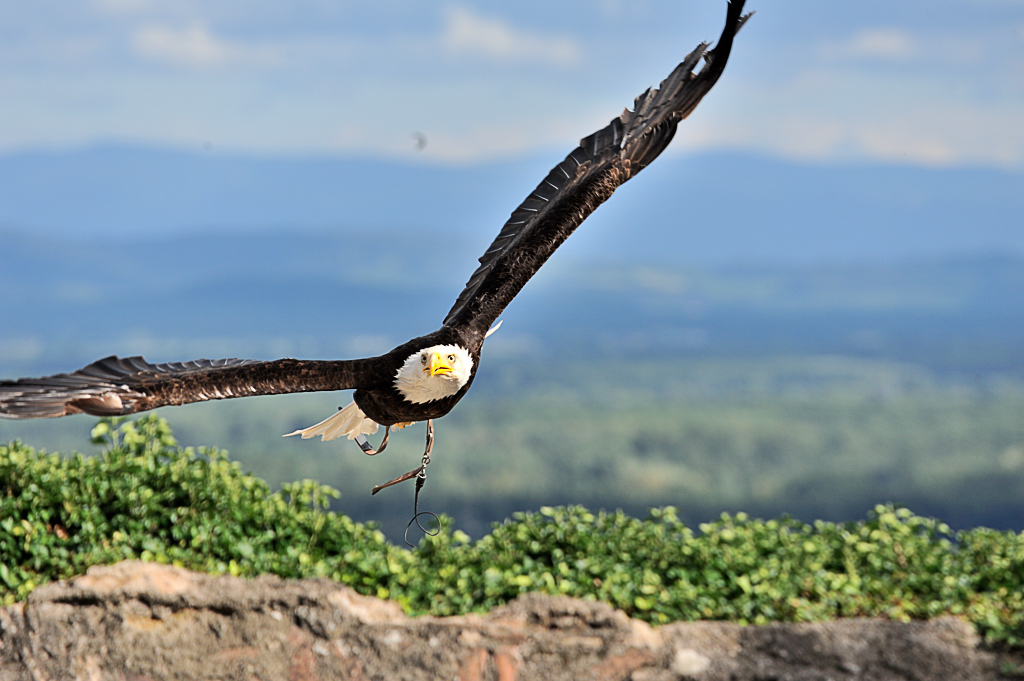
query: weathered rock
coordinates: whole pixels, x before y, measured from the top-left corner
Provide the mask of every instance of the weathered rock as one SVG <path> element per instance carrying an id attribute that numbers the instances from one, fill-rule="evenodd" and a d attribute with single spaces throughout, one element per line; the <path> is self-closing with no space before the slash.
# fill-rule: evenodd
<path id="1" fill-rule="evenodd" d="M 881 620 L 846 620 L 824 623 L 746 627 L 720 622 L 677 623 L 655 629 L 605 605 L 561 597 L 527 595 L 485 616 L 407 618 L 395 604 L 365 597 L 327 580 L 286 581 L 269 575 L 252 580 L 204 575 L 161 565 L 132 562 L 94 569 L 74 581 L 41 587 L 24 603 L 0 611 L 0 681 L 31 680 L 134 681 L 224 679 L 309 681 L 335 679 L 456 679 L 463 681 L 542 679 L 549 681 L 584 679 L 611 681 L 746 680 L 999 680 L 1000 654 L 979 647 L 976 635 L 967 623 L 951 618 L 905 624 Z"/>

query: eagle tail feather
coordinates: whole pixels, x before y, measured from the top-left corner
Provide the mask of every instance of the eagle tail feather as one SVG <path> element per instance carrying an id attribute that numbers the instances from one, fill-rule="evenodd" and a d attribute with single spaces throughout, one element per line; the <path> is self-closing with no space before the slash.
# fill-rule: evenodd
<path id="1" fill-rule="evenodd" d="M 334 414 L 315 425 L 286 434 L 284 437 L 300 435 L 302 439 L 308 439 L 320 436 L 323 441 L 333 440 L 345 435 L 350 440 L 354 440 L 357 436 L 376 433 L 380 425 L 368 418 L 354 401 Z"/>

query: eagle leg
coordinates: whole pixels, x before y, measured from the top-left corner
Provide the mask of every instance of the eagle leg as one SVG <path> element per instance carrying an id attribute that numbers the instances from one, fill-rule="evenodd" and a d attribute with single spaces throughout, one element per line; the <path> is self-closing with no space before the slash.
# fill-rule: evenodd
<path id="1" fill-rule="evenodd" d="M 385 434 L 379 447 L 375 449 L 372 447 L 364 435 L 359 435 L 353 439 L 359 446 L 365 454 L 372 456 L 380 453 L 384 451 L 389 441 L 390 430 L 391 426 L 386 426 Z"/>
<path id="2" fill-rule="evenodd" d="M 425 481 L 426 475 L 426 467 L 430 462 L 430 456 L 432 452 L 434 441 L 434 432 L 433 419 L 427 419 L 427 425 L 426 446 L 420 466 L 401 475 L 389 481 L 376 486 L 371 490 L 371 495 L 375 495 L 381 490 L 408 480 L 415 477 Z M 387 439 L 387 432 L 381 448 L 382 450 Z M 419 481 L 418 485 L 423 485 Z"/>

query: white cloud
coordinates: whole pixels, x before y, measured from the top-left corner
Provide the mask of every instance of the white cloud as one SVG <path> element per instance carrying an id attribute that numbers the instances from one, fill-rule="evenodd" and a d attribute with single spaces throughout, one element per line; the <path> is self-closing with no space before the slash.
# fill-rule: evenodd
<path id="1" fill-rule="evenodd" d="M 173 64 L 195 67 L 221 66 L 231 64 L 247 64 L 268 65 L 279 61 L 280 53 L 277 48 L 267 45 L 253 45 L 216 36 L 205 23 L 197 21 L 185 28 L 180 29 L 158 24 L 147 25 L 135 31 L 131 39 L 131 47 L 140 55 L 148 58 Z"/>
<path id="2" fill-rule="evenodd" d="M 195 147 L 208 139 L 218 148 L 267 153 L 337 152 L 410 157 L 426 161 L 466 162 L 499 158 L 549 147 L 568 150 L 582 136 L 601 127 L 647 85 L 657 83 L 691 41 L 650 38 L 649 27 L 637 28 L 634 5 L 622 0 L 597 0 L 587 18 L 607 16 L 589 28 L 559 11 L 562 24 L 535 24 L 522 8 L 450 0 L 452 6 L 394 2 L 353 6 L 332 2 L 297 8 L 260 0 L 244 9 L 192 0 L 88 0 L 59 22 L 30 4 L 15 3 L 12 39 L 0 44 L 0 151 L 116 140 Z M 809 27 L 770 43 L 758 20 L 738 47 L 724 79 L 683 129 L 674 148 L 729 148 L 820 160 L 870 158 L 939 165 L 959 163 L 1024 166 L 1024 14 L 998 19 L 968 11 L 957 21 L 897 22 L 898 17 Z M 643 45 L 627 58 L 605 48 L 611 31 L 625 43 Z M 417 153 L 410 142 L 413 130 L 427 134 L 429 147 Z"/>
<path id="3" fill-rule="evenodd" d="M 1012 30 L 998 30 L 922 31 L 913 33 L 891 27 L 875 27 L 859 31 L 844 39 L 823 42 L 818 44 L 818 53 L 829 60 L 853 62 L 861 62 L 863 66 L 874 66 L 886 68 L 911 65 L 935 68 L 958 70 L 975 67 L 986 62 L 998 64 L 1000 52 L 1020 51 L 1013 45 Z"/>
<path id="4" fill-rule="evenodd" d="M 580 62 L 583 48 L 572 37 L 538 34 L 520 30 L 499 19 L 483 17 L 464 7 L 450 7 L 447 12 L 447 21 L 442 40 L 443 47 L 451 53 L 481 56 L 504 62 L 548 62 L 563 66 L 569 66 Z"/>
<path id="5" fill-rule="evenodd" d="M 938 75 L 920 75 L 912 79 L 899 73 L 838 71 L 822 68 L 808 70 L 786 82 L 772 83 L 732 80 L 732 86 L 702 105 L 702 114 L 690 120 L 678 148 L 728 148 L 752 150 L 799 159 L 834 160 L 868 159 L 928 166 L 972 165 L 978 164 L 1011 167 L 1024 165 L 1024 129 L 1016 122 L 1024 118 L 1024 100 L 1007 96 L 990 101 L 972 97 L 970 85 Z"/>
<path id="6" fill-rule="evenodd" d="M 918 45 L 912 36 L 906 32 L 895 28 L 872 28 L 862 30 L 845 40 L 827 44 L 822 48 L 825 55 L 852 58 L 863 58 L 896 61 L 903 60 L 915 56 L 919 51 Z"/>

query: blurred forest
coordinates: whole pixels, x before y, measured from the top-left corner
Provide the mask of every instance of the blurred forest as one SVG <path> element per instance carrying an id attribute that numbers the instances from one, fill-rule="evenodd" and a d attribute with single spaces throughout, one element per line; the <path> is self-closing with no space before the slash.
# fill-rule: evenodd
<path id="1" fill-rule="evenodd" d="M 420 508 L 454 515 L 456 526 L 477 537 L 515 511 L 568 503 L 643 515 L 651 506 L 674 505 L 688 523 L 702 522 L 724 511 L 827 520 L 859 519 L 877 503 L 894 502 L 962 527 L 1024 528 L 1024 260 L 984 254 L 972 258 L 863 263 L 700 266 L 553 261 L 505 312 L 505 325 L 485 346 L 481 371 L 467 399 L 437 424 L 437 444 Z M 340 233 L 305 239 L 272 234 L 241 241 L 229 259 L 221 256 L 235 245 L 213 233 L 200 250 L 188 239 L 118 243 L 117 267 L 97 267 L 108 244 L 46 244 L 28 237 L 8 240 L 0 272 L 0 316 L 17 322 L 0 329 L 0 371 L 5 378 L 69 371 L 107 354 L 145 354 L 152 362 L 221 356 L 330 358 L 373 354 L 435 327 L 460 287 L 463 272 L 417 256 L 426 237 L 392 235 L 385 250 L 371 236 Z M 280 435 L 319 421 L 350 399 L 345 393 L 254 398 L 162 409 L 182 444 L 223 446 L 247 469 L 274 484 L 309 477 L 342 490 L 333 507 L 359 520 L 378 520 L 391 538 L 399 538 L 412 511 L 412 484 L 369 496 L 370 488 L 416 466 L 423 448 L 423 424 L 396 433 L 385 455 L 368 459 L 353 443 L 282 439 Z M 0 421 L 0 441 L 18 440 L 53 451 L 91 451 L 87 435 L 96 419 L 81 416 L 47 421 Z"/>
<path id="2" fill-rule="evenodd" d="M 454 516 L 457 527 L 477 537 L 518 510 L 573 503 L 643 515 L 651 506 L 674 505 L 689 523 L 702 522 L 724 511 L 745 511 L 764 518 L 787 513 L 802 519 L 858 519 L 876 502 L 891 502 L 942 518 L 954 526 L 1024 529 L 1024 388 L 1009 380 L 988 387 L 938 380 L 916 366 L 836 356 L 749 359 L 615 360 L 611 373 L 599 372 L 606 360 L 566 360 L 553 369 L 502 358 L 487 365 L 470 395 L 452 414 L 437 422 L 437 443 L 420 507 Z M 182 444 L 221 444 L 248 470 L 274 484 L 308 477 L 343 491 L 332 507 L 359 520 L 375 520 L 396 541 L 412 511 L 412 484 L 369 495 L 370 488 L 418 464 L 425 432 L 422 423 L 395 434 L 387 453 L 366 458 L 353 443 L 282 439 L 282 434 L 318 421 L 349 399 L 341 393 L 252 398 L 163 409 Z M 52 421 L 2 422 L 2 436 L 63 451 L 91 451 L 87 435 L 95 419 L 79 416 Z"/>

